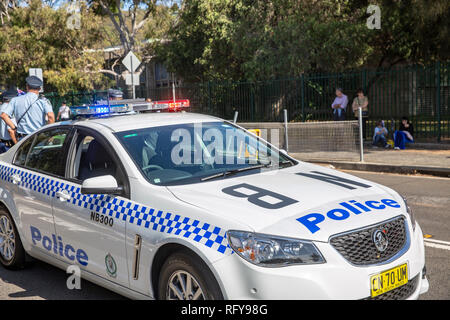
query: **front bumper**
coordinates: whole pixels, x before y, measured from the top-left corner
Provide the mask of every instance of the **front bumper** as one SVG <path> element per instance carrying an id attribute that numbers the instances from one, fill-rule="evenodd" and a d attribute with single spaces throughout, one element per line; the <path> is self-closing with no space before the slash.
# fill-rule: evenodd
<path id="1" fill-rule="evenodd" d="M 428 291 L 429 284 L 426 276 L 422 276 L 422 271 L 425 265 L 425 259 L 423 238 L 421 227 L 417 224 L 414 232 L 410 228 L 411 240 L 409 249 L 401 256 L 395 260 L 385 264 L 370 266 L 353 266 L 335 250 L 329 243 L 315 242 L 316 245 L 326 259 L 327 263 L 315 265 L 297 265 L 275 268 L 260 267 L 247 262 L 235 253 L 213 264 L 214 271 L 218 277 L 225 299 L 265 299 L 269 300 L 306 299 L 318 300 L 327 299 L 365 299 L 370 297 L 370 276 L 403 264 L 407 262 L 409 281 L 417 277 L 417 282 L 407 299 L 417 299 L 419 295 Z"/>

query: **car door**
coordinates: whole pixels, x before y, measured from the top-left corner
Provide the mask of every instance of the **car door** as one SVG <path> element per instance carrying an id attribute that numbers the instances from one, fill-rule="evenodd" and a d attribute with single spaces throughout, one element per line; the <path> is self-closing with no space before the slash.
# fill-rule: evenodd
<path id="1" fill-rule="evenodd" d="M 67 138 L 70 132 L 70 127 L 64 126 L 41 131 L 30 137 L 20 146 L 13 160 L 13 167 L 9 170 L 11 187 L 16 207 L 20 217 L 21 228 L 25 239 L 24 244 L 27 248 L 56 257 L 55 244 L 57 243 L 51 203 L 56 193 L 55 189 L 61 181 L 64 175 L 65 159 L 64 155 L 67 148 Z"/>
<path id="2" fill-rule="evenodd" d="M 123 169 L 116 160 L 115 152 L 105 138 L 93 130 L 77 128 L 75 132 L 69 149 L 65 183 L 58 188 L 58 195 L 53 201 L 53 210 L 57 235 L 73 246 L 64 251 L 64 255 L 85 270 L 113 282 L 127 287 L 129 286 L 125 236 L 126 221 L 116 216 L 117 209 L 126 199 L 128 187 L 128 181 Z M 124 195 L 88 194 L 81 194 L 82 180 L 103 175 L 113 175 L 120 185 L 124 186 Z"/>

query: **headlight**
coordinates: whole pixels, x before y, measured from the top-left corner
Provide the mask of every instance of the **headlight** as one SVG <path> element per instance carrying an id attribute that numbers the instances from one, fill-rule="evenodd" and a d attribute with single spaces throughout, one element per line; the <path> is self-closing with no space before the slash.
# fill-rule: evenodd
<path id="1" fill-rule="evenodd" d="M 257 265 L 269 267 L 279 267 L 294 264 L 312 264 L 325 263 L 325 260 L 319 251 L 313 243 L 309 241 L 294 239 L 241 231 L 227 231 L 228 241 L 232 249 L 241 257 L 250 262 Z"/>
<path id="2" fill-rule="evenodd" d="M 411 220 L 412 225 L 413 229 L 414 231 L 415 229 L 416 223 L 414 215 L 412 210 L 408 204 L 406 198 L 403 198 L 405 204 L 406 210 Z"/>

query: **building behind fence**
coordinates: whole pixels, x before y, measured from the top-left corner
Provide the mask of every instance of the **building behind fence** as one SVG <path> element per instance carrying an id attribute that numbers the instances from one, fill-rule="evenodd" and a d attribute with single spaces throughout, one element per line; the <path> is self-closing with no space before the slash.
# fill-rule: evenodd
<path id="1" fill-rule="evenodd" d="M 283 122 L 283 109 L 288 109 L 289 121 L 302 122 L 327 121 L 332 119 L 331 104 L 335 96 L 335 88 L 340 86 L 349 98 L 349 104 L 347 108 L 347 119 L 354 120 L 351 104 L 358 88 L 362 88 L 369 99 L 369 118 L 366 137 L 371 138 L 377 120 L 384 119 L 388 128 L 398 128 L 402 116 L 409 117 L 415 128 L 415 137 L 420 140 L 450 140 L 450 62 L 437 62 L 433 65 L 423 66 L 415 65 L 394 67 L 389 69 L 367 69 L 351 72 L 324 74 L 305 74 L 298 78 L 250 82 L 214 81 L 190 84 L 185 82 L 176 88 L 176 97 L 190 99 L 193 111 L 217 116 L 227 119 L 232 119 L 235 111 L 239 112 L 239 122 Z M 60 98 L 56 93 L 47 95 L 56 107 L 63 97 L 69 104 L 76 104 L 94 93 L 73 93 Z M 166 88 L 148 88 L 146 96 L 154 100 L 173 99 L 172 87 Z"/>

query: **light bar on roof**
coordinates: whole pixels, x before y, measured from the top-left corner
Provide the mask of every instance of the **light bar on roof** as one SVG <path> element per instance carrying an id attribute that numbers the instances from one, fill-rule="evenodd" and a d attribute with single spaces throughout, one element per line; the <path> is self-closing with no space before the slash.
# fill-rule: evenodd
<path id="1" fill-rule="evenodd" d="M 87 117 L 98 116 L 98 117 L 111 115 L 124 114 L 128 114 L 134 112 L 138 112 L 159 111 L 166 110 L 170 112 L 175 112 L 190 106 L 190 101 L 186 99 L 174 100 L 164 100 L 151 102 L 147 102 L 143 99 L 135 99 L 133 100 L 130 99 L 126 100 L 122 100 L 110 101 L 110 105 L 101 104 L 82 106 L 74 106 L 70 108 L 74 116 L 82 116 Z"/>
<path id="2" fill-rule="evenodd" d="M 110 105 L 111 112 L 114 113 L 123 113 L 130 112 L 134 111 L 132 105 L 125 104 L 123 105 Z"/>

